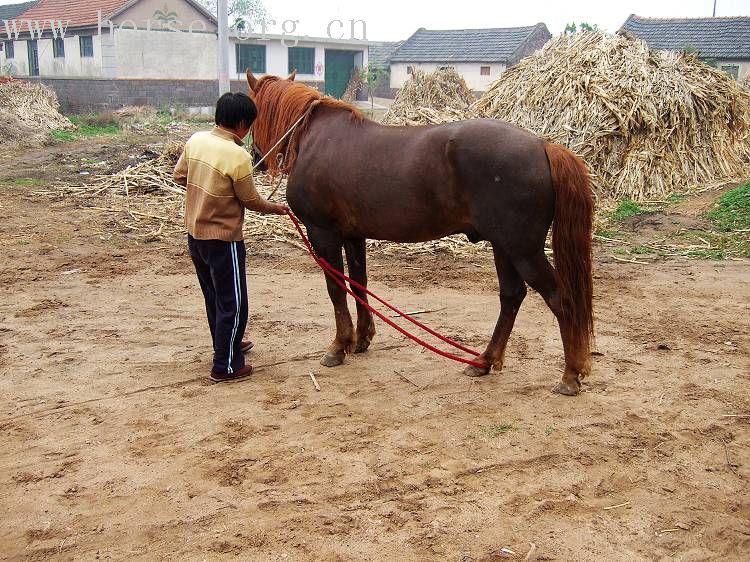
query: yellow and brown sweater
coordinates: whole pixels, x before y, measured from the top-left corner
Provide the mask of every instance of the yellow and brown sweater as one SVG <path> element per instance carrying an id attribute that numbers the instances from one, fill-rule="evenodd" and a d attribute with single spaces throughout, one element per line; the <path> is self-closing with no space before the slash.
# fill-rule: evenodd
<path id="1" fill-rule="evenodd" d="M 262 200 L 255 187 L 252 176 L 251 157 L 244 148 L 242 140 L 231 132 L 216 127 L 211 131 L 195 133 L 188 141 L 174 171 L 174 178 L 176 182 L 187 187 L 185 221 L 188 233 L 197 239 L 206 240 L 241 241 L 245 208 L 257 208 Z"/>

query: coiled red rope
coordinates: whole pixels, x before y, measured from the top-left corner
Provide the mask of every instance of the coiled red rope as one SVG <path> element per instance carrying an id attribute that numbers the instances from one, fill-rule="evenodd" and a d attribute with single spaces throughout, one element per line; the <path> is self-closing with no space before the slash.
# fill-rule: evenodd
<path id="1" fill-rule="evenodd" d="M 478 352 L 440 334 L 376 295 L 365 287 L 335 268 L 324 259 L 317 255 L 303 230 L 297 217 L 289 210 L 288 215 L 301 237 L 309 253 L 318 266 L 336 283 L 358 302 L 372 313 L 405 336 L 434 353 L 460 363 L 468 364 L 481 369 L 486 369 L 488 365 L 482 362 L 464 358 L 438 348 L 407 331 L 377 310 L 347 286 L 346 281 L 353 287 L 364 292 L 400 316 L 408 320 L 420 328 L 444 342 L 460 350 L 473 355 L 480 355 Z"/>

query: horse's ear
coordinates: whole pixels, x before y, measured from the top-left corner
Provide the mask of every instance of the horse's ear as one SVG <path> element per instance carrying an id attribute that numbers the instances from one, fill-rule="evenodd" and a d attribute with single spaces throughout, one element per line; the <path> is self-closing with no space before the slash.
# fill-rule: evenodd
<path id="1" fill-rule="evenodd" d="M 256 91 L 258 80 L 249 69 L 246 72 L 247 79 L 250 89 L 254 92 Z"/>
<path id="2" fill-rule="evenodd" d="M 297 71 L 297 69 L 295 69 L 289 76 L 287 79 L 289 81 L 294 81 L 296 77 Z"/>

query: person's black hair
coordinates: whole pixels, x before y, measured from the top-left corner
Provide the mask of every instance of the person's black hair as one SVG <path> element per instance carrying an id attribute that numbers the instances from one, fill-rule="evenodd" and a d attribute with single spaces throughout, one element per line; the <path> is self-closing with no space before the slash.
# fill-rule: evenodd
<path id="1" fill-rule="evenodd" d="M 216 104 L 215 119 L 215 124 L 231 129 L 236 129 L 244 123 L 248 128 L 252 125 L 257 116 L 257 107 L 251 98 L 247 95 L 243 93 L 234 93 L 228 92 L 221 96 Z"/>

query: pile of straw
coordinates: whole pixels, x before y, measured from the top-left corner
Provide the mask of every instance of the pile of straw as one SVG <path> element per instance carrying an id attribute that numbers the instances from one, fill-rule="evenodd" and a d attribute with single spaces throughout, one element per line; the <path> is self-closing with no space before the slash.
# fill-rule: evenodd
<path id="1" fill-rule="evenodd" d="M 600 195 L 618 198 L 657 199 L 677 191 L 742 179 L 750 162 L 750 93 L 742 88 L 724 72 L 710 67 L 689 54 L 649 50 L 645 43 L 630 36 L 599 33 L 582 33 L 560 36 L 501 76 L 472 108 L 475 116 L 495 118 L 511 122 L 570 148 L 585 159 L 594 177 L 595 186 Z"/>
<path id="2" fill-rule="evenodd" d="M 39 146 L 47 140 L 51 131 L 61 129 L 72 129 L 73 126 L 68 119 L 59 113 L 59 102 L 54 92 L 43 84 L 27 82 L 9 78 L 4 78 L 0 83 L 0 137 L 5 142 L 23 146 Z"/>
<path id="3" fill-rule="evenodd" d="M 358 94 L 364 85 L 361 74 L 357 68 L 354 68 L 346 89 L 341 98 L 344 101 L 350 103 L 356 101 Z"/>
<path id="4" fill-rule="evenodd" d="M 393 103 L 383 119 L 383 124 L 390 125 L 414 125 L 433 124 L 456 121 L 466 118 L 466 110 L 476 99 L 461 75 L 451 69 L 446 69 L 427 74 L 422 71 L 416 70 L 412 76 L 398 93 Z"/>

